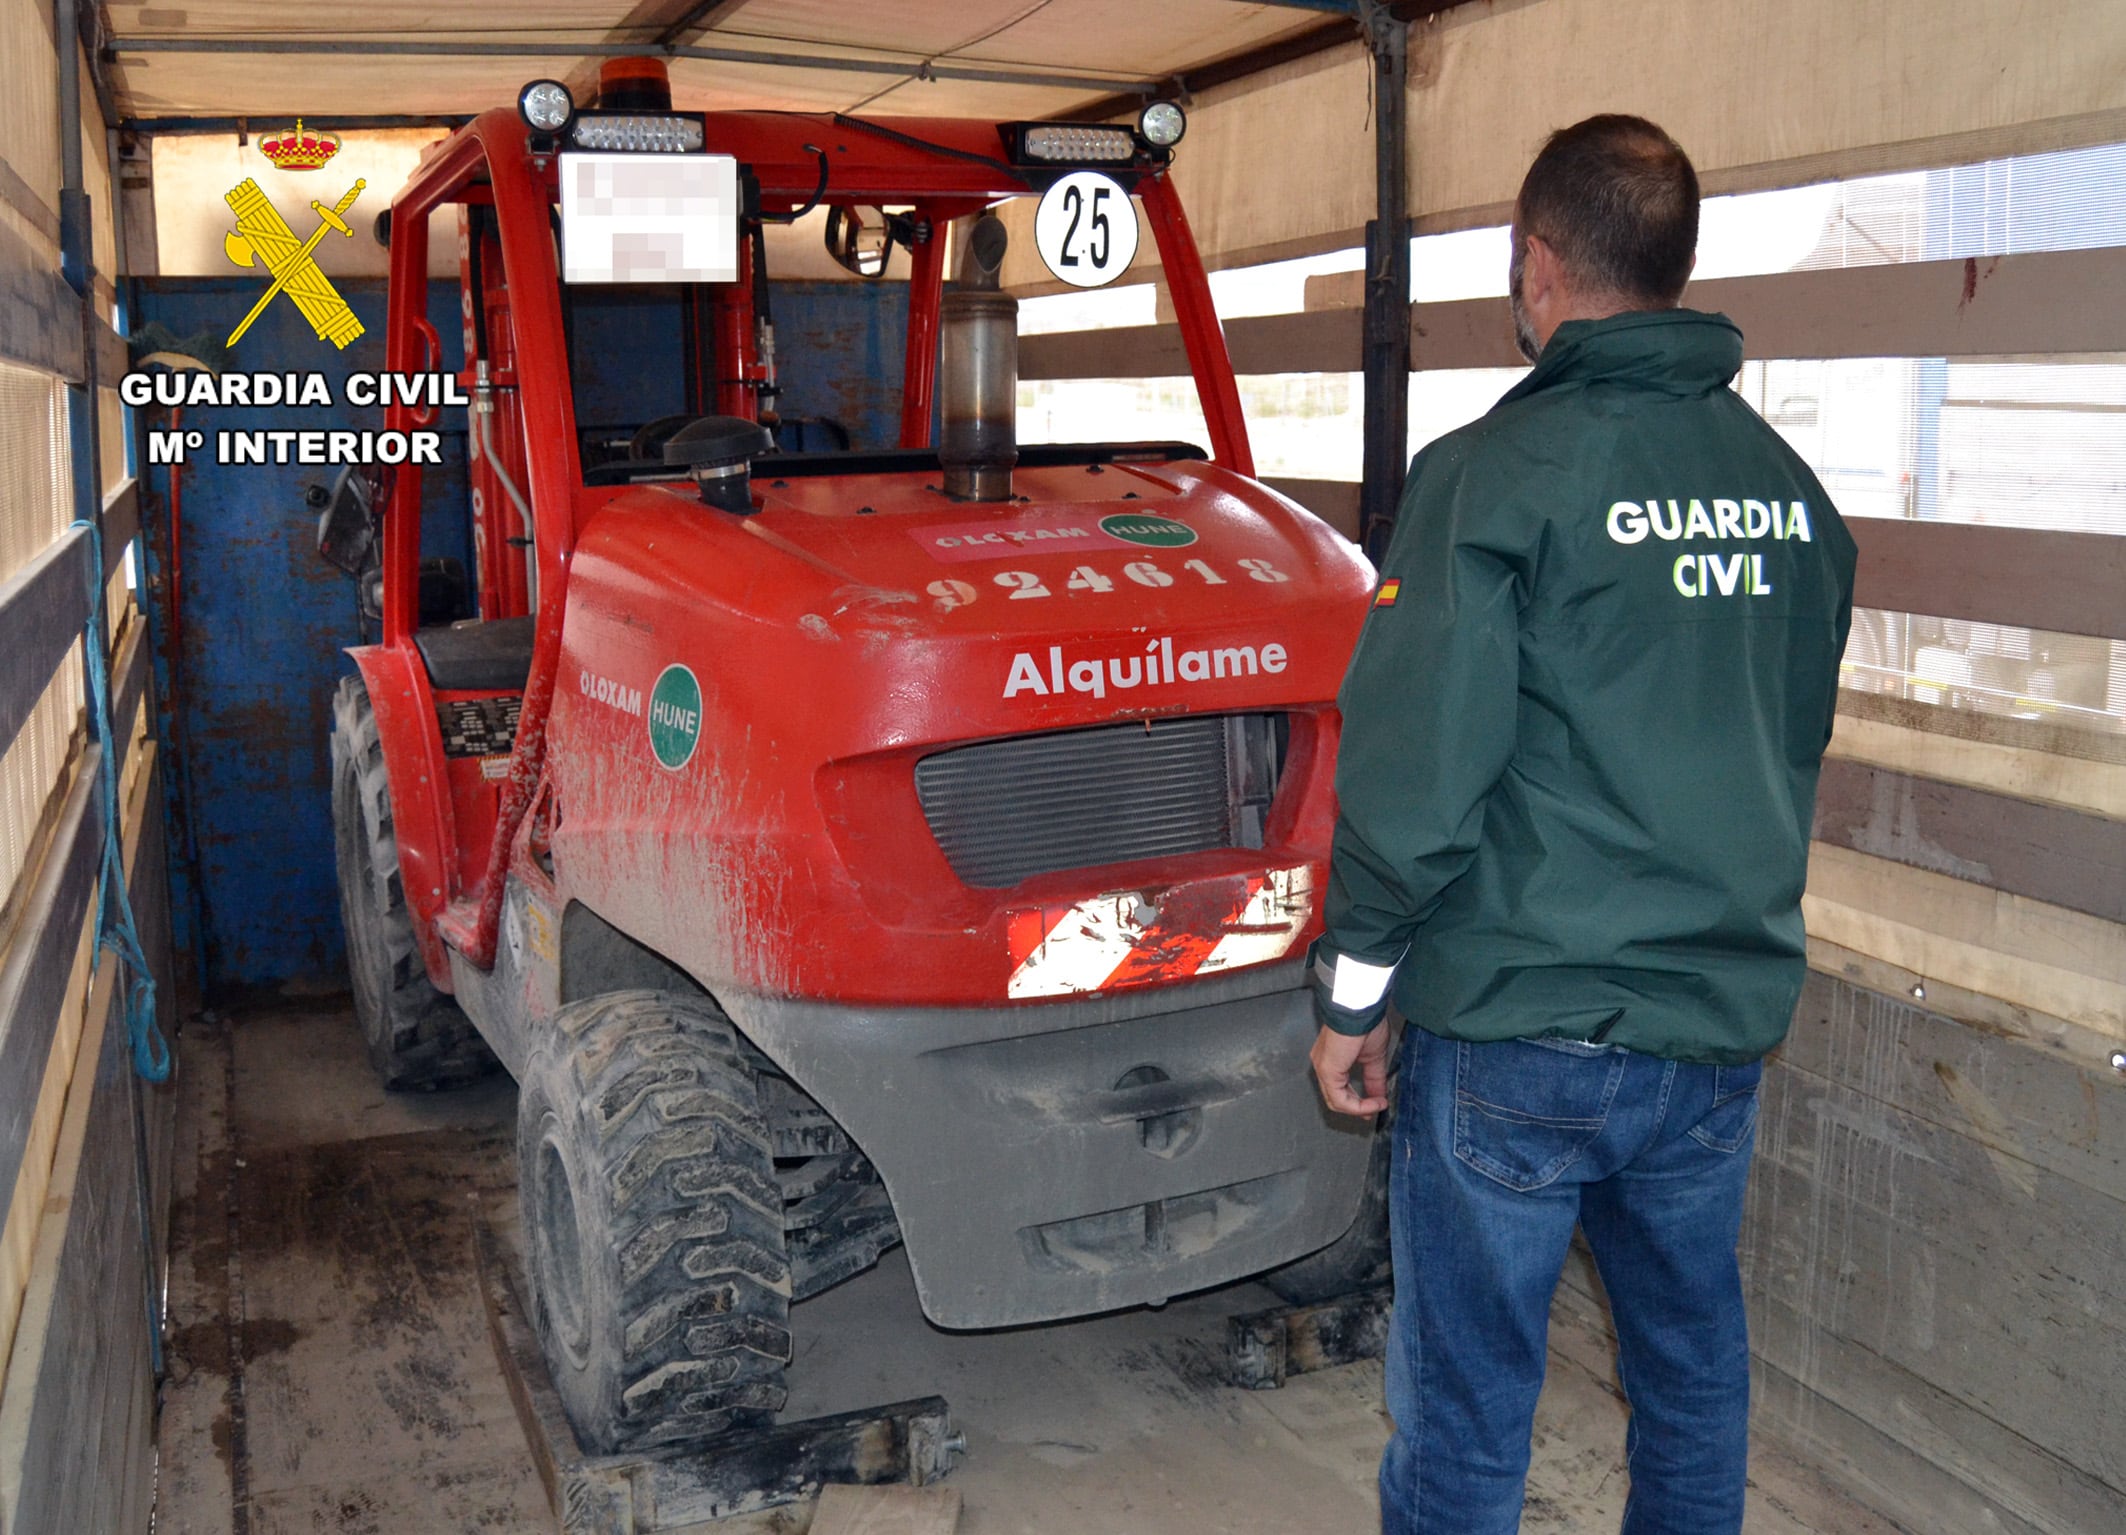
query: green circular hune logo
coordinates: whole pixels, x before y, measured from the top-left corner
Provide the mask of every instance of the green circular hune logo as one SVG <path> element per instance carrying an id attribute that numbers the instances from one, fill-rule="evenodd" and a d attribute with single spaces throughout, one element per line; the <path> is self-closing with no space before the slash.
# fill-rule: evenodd
<path id="1" fill-rule="evenodd" d="M 1106 534 L 1138 545 L 1157 548 L 1176 548 L 1193 544 L 1198 538 L 1194 529 L 1175 519 L 1155 515 L 1126 513 L 1110 515 L 1101 519 L 1099 527 Z"/>
<path id="2" fill-rule="evenodd" d="M 685 766 L 695 751 L 700 736 L 702 695 L 697 679 L 688 667 L 674 662 L 663 670 L 652 689 L 647 717 L 648 734 L 653 753 L 663 766 L 674 771 Z"/>

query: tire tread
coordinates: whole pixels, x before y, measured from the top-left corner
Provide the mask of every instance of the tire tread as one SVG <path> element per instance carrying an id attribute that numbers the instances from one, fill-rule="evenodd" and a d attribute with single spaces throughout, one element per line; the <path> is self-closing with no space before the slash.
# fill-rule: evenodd
<path id="1" fill-rule="evenodd" d="M 599 1451 L 632 1450 L 699 1438 L 774 1415 L 785 1399 L 784 1374 L 791 1352 L 788 1311 L 792 1275 L 784 1247 L 781 1199 L 753 1075 L 728 1020 L 706 999 L 657 992 L 620 992 L 569 1004 L 557 1013 L 526 1068 L 520 1125 L 520 1179 L 531 1188 L 545 1114 L 567 1135 L 572 1178 L 592 1179 L 612 1259 L 613 1292 L 591 1309 L 591 1369 L 562 1393 L 579 1434 Z M 533 1314 L 559 1381 L 566 1374 L 535 1273 Z M 532 1200 L 526 1199 L 527 1222 L 541 1218 Z"/>
<path id="2" fill-rule="evenodd" d="M 332 739 L 333 807 L 342 921 L 356 1001 L 370 1060 L 387 1091 L 432 1090 L 466 1085 L 492 1072 L 498 1063 L 467 1016 L 428 979 L 404 896 L 386 767 L 373 707 L 360 677 L 342 678 L 335 695 Z"/>

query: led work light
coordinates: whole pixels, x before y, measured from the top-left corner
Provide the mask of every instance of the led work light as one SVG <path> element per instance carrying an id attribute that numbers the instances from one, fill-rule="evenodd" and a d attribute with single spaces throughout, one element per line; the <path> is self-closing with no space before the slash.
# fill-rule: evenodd
<path id="1" fill-rule="evenodd" d="M 1125 127 L 1038 123 L 1016 124 L 1017 156 L 1019 160 L 1082 165 L 1112 164 L 1128 165 L 1136 158 L 1138 147 L 1133 132 Z"/>
<path id="2" fill-rule="evenodd" d="M 1138 129 L 1145 141 L 1157 148 L 1170 148 L 1181 140 L 1186 130 L 1186 118 L 1182 109 L 1175 103 L 1162 101 L 1148 104 L 1140 115 Z"/>
<path id="3" fill-rule="evenodd" d="M 573 100 L 566 86 L 556 80 L 540 79 L 529 83 L 520 92 L 518 103 L 520 114 L 531 129 L 544 134 L 557 134 L 566 128 L 575 111 Z"/>
<path id="4" fill-rule="evenodd" d="M 688 153 L 702 151 L 705 146 L 705 125 L 698 114 L 587 112 L 578 116 L 568 138 L 573 147 L 587 151 Z"/>

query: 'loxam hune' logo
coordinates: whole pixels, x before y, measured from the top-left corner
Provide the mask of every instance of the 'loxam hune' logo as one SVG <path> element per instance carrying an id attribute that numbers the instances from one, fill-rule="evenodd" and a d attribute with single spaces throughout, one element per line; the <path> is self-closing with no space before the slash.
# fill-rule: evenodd
<path id="1" fill-rule="evenodd" d="M 1171 636 L 1147 640 L 1142 652 L 1069 660 L 1062 645 L 1049 647 L 1045 666 L 1032 652 L 1015 653 L 1002 694 L 1007 701 L 1025 692 L 1045 698 L 1073 692 L 1099 698 L 1143 686 L 1195 683 L 1279 674 L 1289 667 L 1289 654 L 1282 643 L 1195 648 L 1177 652 Z"/>
<path id="2" fill-rule="evenodd" d="M 696 675 L 684 664 L 673 663 L 665 667 L 652 687 L 646 723 L 648 736 L 654 756 L 663 767 L 677 771 L 688 764 L 699 742 L 702 716 L 702 694 Z"/>
<path id="3" fill-rule="evenodd" d="M 1145 513 L 1122 513 L 1103 517 L 1098 525 L 1103 533 L 1130 543 L 1153 548 L 1179 548 L 1194 544 L 1198 540 L 1195 530 L 1177 519 Z"/>
<path id="4" fill-rule="evenodd" d="M 626 714 L 639 718 L 644 715 L 643 700 L 640 690 L 584 668 L 579 670 L 579 691 L 584 696 Z"/>

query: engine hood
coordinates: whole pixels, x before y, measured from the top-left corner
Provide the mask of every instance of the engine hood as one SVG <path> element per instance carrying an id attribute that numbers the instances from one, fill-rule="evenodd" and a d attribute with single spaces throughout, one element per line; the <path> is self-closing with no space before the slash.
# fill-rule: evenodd
<path id="1" fill-rule="evenodd" d="M 1254 481 L 1200 461 L 1020 468 L 1011 503 L 958 503 L 944 496 L 937 472 L 777 478 L 766 459 L 753 476 L 757 515 L 739 519 L 702 507 L 686 486 L 635 487 L 616 496 L 596 516 L 585 554 L 618 554 L 635 544 L 658 582 L 686 581 L 708 599 L 819 638 L 865 641 L 921 635 L 989 637 L 1129 634 L 1322 608 L 1348 618 L 1373 578 L 1365 559 L 1312 515 Z"/>
<path id="2" fill-rule="evenodd" d="M 1203 461 L 1039 467 L 1016 472 L 1023 501 L 955 504 L 940 492 L 936 472 L 777 478 L 764 460 L 753 475 L 758 514 L 742 517 L 704 507 L 686 486 L 629 487 L 590 512 L 570 569 L 559 718 L 574 718 L 579 694 L 594 704 L 618 698 L 632 716 L 674 664 L 697 679 L 705 718 L 720 711 L 762 739 L 795 745 L 820 762 L 883 750 L 1169 715 L 1327 707 L 1334 699 L 1366 609 L 1373 573 L 1361 554 L 1320 520 L 1256 482 Z"/>

